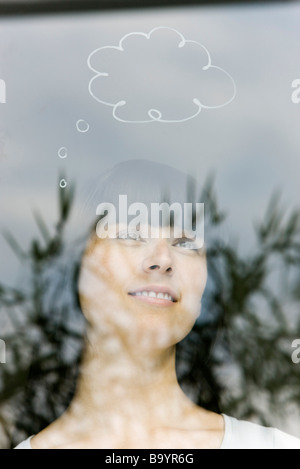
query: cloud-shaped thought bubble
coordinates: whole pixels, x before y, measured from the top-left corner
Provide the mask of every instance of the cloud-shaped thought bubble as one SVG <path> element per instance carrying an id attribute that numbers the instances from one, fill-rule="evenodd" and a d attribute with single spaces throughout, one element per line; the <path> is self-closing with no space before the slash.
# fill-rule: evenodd
<path id="1" fill-rule="evenodd" d="M 148 123 L 152 122 L 169 123 L 175 123 L 188 121 L 198 116 L 203 109 L 211 110 L 221 108 L 231 103 L 236 95 L 236 85 L 230 74 L 220 67 L 213 65 L 209 51 L 197 41 L 187 40 L 177 30 L 167 27 L 158 27 L 151 30 L 148 34 L 141 32 L 129 33 L 122 38 L 118 46 L 104 46 L 93 51 L 88 58 L 88 66 L 95 74 L 89 83 L 89 92 L 96 101 L 113 109 L 113 117 L 117 120 L 124 123 Z"/>

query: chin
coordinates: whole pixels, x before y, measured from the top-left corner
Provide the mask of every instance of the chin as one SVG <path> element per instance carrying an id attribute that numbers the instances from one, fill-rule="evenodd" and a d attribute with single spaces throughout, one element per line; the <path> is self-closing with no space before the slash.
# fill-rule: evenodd
<path id="1" fill-rule="evenodd" d="M 130 333 L 130 335 L 134 336 L 138 344 L 144 347 L 160 350 L 167 349 L 174 346 L 185 338 L 189 334 L 193 327 L 198 316 L 197 314 L 193 314 L 186 312 L 182 309 L 178 312 L 171 314 L 162 313 L 161 311 L 156 311 L 154 312 L 150 310 L 145 311 L 143 316 L 141 317 L 142 310 L 137 311 L 139 316 L 133 324 Z"/>

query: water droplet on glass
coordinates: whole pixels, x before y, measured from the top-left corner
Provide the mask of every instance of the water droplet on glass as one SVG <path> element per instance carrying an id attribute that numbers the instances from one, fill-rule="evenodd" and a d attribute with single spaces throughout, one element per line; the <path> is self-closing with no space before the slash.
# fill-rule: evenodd
<path id="1" fill-rule="evenodd" d="M 78 132 L 83 133 L 85 133 L 89 131 L 90 126 L 86 121 L 82 120 L 78 120 L 76 124 L 76 125 Z"/>
<path id="2" fill-rule="evenodd" d="M 64 179 L 63 178 L 60 182 L 60 184 L 59 184 L 62 189 L 66 188 L 67 186 L 67 181 Z"/>
<path id="3" fill-rule="evenodd" d="M 59 158 L 64 159 L 68 157 L 66 156 L 68 156 L 66 147 L 61 147 L 58 152 L 58 154 Z"/>

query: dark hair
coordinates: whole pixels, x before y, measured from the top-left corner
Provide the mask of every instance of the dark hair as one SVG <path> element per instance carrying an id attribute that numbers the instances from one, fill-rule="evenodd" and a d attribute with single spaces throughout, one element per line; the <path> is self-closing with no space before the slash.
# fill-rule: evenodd
<path id="1" fill-rule="evenodd" d="M 167 202 L 170 206 L 174 203 L 179 204 L 183 207 L 183 204 L 188 203 L 193 204 L 193 209 L 196 202 L 201 202 L 201 194 L 200 187 L 195 178 L 184 172 L 168 165 L 147 160 L 128 160 L 117 164 L 111 169 L 103 173 L 98 177 L 96 182 L 92 184 L 93 188 L 86 202 L 85 207 L 88 211 L 93 210 L 92 217 L 93 217 L 92 230 L 94 230 L 97 223 L 101 217 L 96 218 L 96 210 L 98 205 L 104 203 L 113 204 L 117 211 L 119 204 L 119 196 L 126 195 L 128 206 L 134 203 L 142 203 L 151 211 L 150 206 L 154 203 L 158 203 Z"/>
<path id="2" fill-rule="evenodd" d="M 139 201 L 148 205 L 149 203 L 167 201 L 170 203 L 177 202 L 193 202 L 195 197 L 196 181 L 193 177 L 168 165 L 147 160 L 129 160 L 117 164 L 110 170 L 104 173 L 100 179 L 100 184 L 96 189 L 99 198 L 108 202 L 116 203 L 119 194 L 127 194 L 129 203 Z"/>

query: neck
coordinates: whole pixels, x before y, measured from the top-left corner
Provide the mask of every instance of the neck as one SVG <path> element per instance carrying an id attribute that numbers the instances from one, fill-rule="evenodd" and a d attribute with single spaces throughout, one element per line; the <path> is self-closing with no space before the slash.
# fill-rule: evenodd
<path id="1" fill-rule="evenodd" d="M 76 393 L 68 410 L 56 421 L 32 440 L 36 448 L 64 448 L 69 449 L 84 448 L 198 448 L 200 443 L 203 447 L 219 447 L 224 432 L 222 419 L 198 407 L 187 398 L 181 390 L 176 377 L 175 364 L 175 346 L 159 350 L 154 348 L 138 347 L 139 341 L 135 342 L 135 347 L 130 348 L 129 344 L 121 340 L 93 332 L 88 338 L 87 345 Z"/>
<path id="2" fill-rule="evenodd" d="M 187 401 L 178 384 L 175 367 L 175 346 L 162 350 L 145 349 L 136 345 L 132 347 L 115 337 L 100 335 L 94 332 L 89 337 L 76 394 L 67 414 L 86 422 L 90 425 L 114 430 L 123 426 L 128 428 L 131 424 L 143 428 L 148 428 L 169 423 L 172 416 L 175 420 L 179 417 L 178 412 L 183 408 L 179 404 Z"/>

